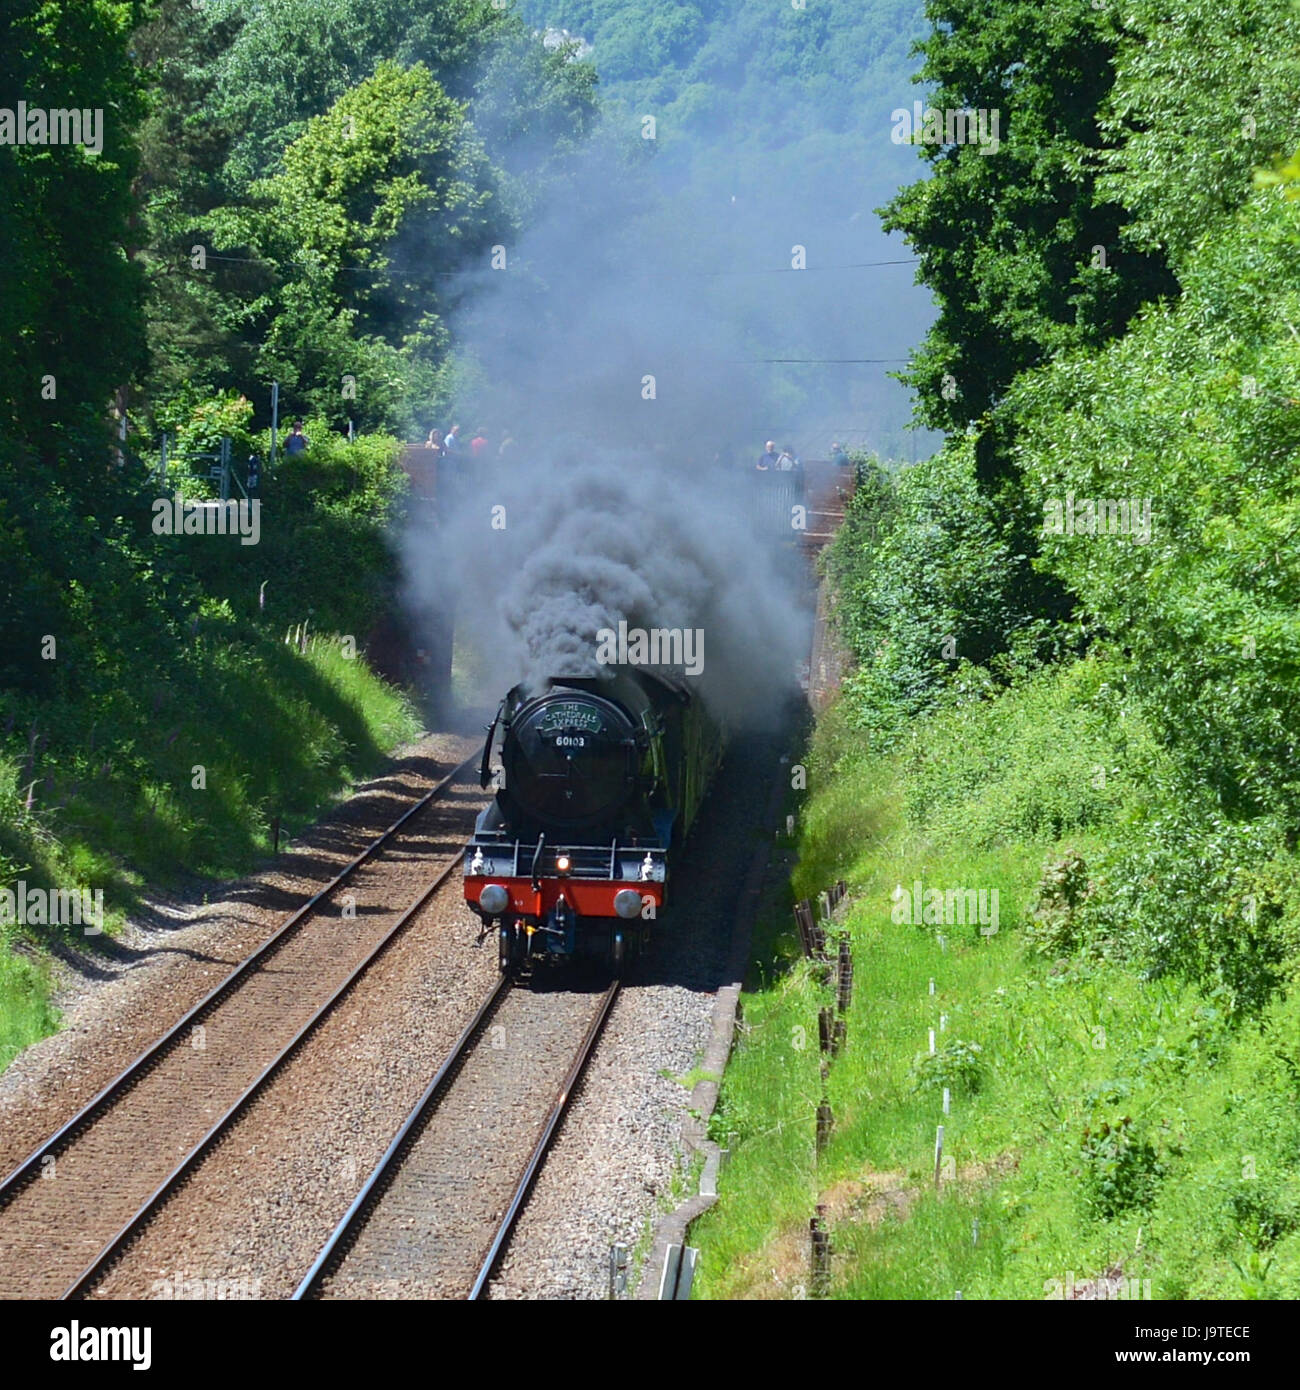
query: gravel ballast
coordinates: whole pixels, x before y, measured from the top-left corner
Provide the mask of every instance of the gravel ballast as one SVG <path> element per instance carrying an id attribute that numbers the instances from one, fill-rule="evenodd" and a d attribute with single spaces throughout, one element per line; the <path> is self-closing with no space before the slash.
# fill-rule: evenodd
<path id="1" fill-rule="evenodd" d="M 674 1179 L 685 1179 L 681 1134 L 689 1118 L 691 1074 L 708 1044 L 717 992 L 726 981 L 737 907 L 757 838 L 770 832 L 764 821 L 769 788 L 777 770 L 782 745 L 775 738 L 750 738 L 734 742 L 697 829 L 674 870 L 672 907 L 664 913 L 655 947 L 642 969 L 627 980 L 489 1292 L 489 1297 L 508 1299 L 604 1299 L 609 1295 L 609 1248 L 616 1243 L 635 1250 L 657 1215 L 674 1204 Z"/>
<path id="2" fill-rule="evenodd" d="M 474 946 L 477 923 L 462 901 L 455 874 L 216 1145 L 96 1288 L 101 1297 L 288 1297 L 491 985 L 496 969 L 494 943 Z M 489 1291 L 491 1298 L 605 1298 L 608 1290 L 608 1250 L 613 1242 L 635 1248 L 682 1184 L 682 1127 L 689 1117 L 691 1074 L 710 1039 L 716 992 L 736 970 L 727 968 L 740 893 L 759 835 L 780 749 L 773 738 L 738 740 L 673 878 L 672 904 L 656 926 L 657 944 L 626 981 Z M 53 1038 L 23 1057 L 17 1076 L 0 1079 L 0 1105 L 25 1115 L 24 1097 L 33 1096 L 46 1124 L 27 1117 L 31 1141 L 14 1145 L 23 1154 L 75 1109 L 59 1068 L 85 1066 L 88 1040 L 125 1026 L 116 1014 L 133 996 L 148 1001 L 154 1026 L 146 1035 L 136 1018 L 117 1054 L 129 1060 L 241 959 L 230 943 L 261 939 L 329 874 L 321 868 L 266 885 L 281 911 L 267 914 L 258 893 L 241 884 L 216 917 L 179 930 L 207 931 L 208 968 L 198 983 L 158 969 L 72 996 L 72 1022 L 86 1031 Z M 468 743 L 443 743 L 443 760 L 381 780 L 369 791 L 374 834 L 405 808 L 397 795 L 465 754 Z M 370 1270 L 371 1297 L 426 1297 L 454 1290 L 412 1274 L 407 1257 L 421 1248 L 416 1239 L 395 1278 Z M 502 1146 L 486 1123 L 458 1160 L 469 1184 Z M 367 838 L 343 829 L 327 834 L 334 873 Z M 421 1212 L 417 1192 L 409 1215 L 413 1231 L 437 1216 Z M 550 1074 L 534 1083 L 550 1099 Z M 98 1086 L 73 1088 L 83 1100 Z M 101 1064 L 99 1085 L 115 1072 Z M 365 1295 L 355 1283 L 344 1296 Z"/>

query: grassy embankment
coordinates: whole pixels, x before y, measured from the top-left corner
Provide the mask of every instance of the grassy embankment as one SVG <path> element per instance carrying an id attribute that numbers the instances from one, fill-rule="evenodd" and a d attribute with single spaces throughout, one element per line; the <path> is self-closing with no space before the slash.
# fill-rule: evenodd
<path id="1" fill-rule="evenodd" d="M 404 492 L 395 441 L 373 437 L 349 446 L 319 427 L 309 454 L 284 462 L 262 489 L 262 536 L 254 547 L 225 536 L 152 536 L 148 515 L 125 519 L 123 546 L 146 558 L 131 575 L 152 586 L 122 593 L 120 573 L 87 598 L 88 619 L 110 607 L 124 614 L 120 623 L 88 621 L 64 643 L 85 674 L 39 694 L 5 690 L 0 745 L 0 887 L 102 888 L 110 933 L 147 885 L 198 876 L 223 879 L 247 869 L 270 850 L 274 816 L 290 836 L 419 730 L 419 719 L 409 698 L 380 679 L 365 661 L 365 634 L 392 603 L 397 565 L 386 538 Z M 54 1029 L 47 950 L 58 936 L 93 951 L 96 938 L 72 927 L 16 926 L 0 927 L 0 1069 L 26 1045 Z M 286 629 L 307 622 L 311 634 L 300 645 L 285 642 Z M 201 482 L 186 483 L 186 496 L 203 495 Z"/>
<path id="2" fill-rule="evenodd" d="M 971 704 L 916 724 L 905 752 L 872 759 L 834 711 L 815 733 L 791 898 L 811 895 L 841 875 L 849 881 L 855 982 L 845 1052 L 831 1064 L 827 1089 L 836 1129 L 819 1163 L 814 1156 L 814 1112 L 820 1095 L 817 1008 L 832 1001 L 796 954 L 785 910 L 762 923 L 755 972 L 713 1130 L 732 1150 L 717 1206 L 692 1228 L 702 1256 L 696 1291 L 706 1298 L 792 1297 L 808 1287 L 808 1218 L 825 1202 L 835 1250 L 832 1296 L 848 1298 L 1043 1298 L 1100 1276 L 1150 1282 L 1151 1298 L 1295 1298 L 1300 1291 L 1300 1117 L 1294 1102 L 1300 1059 L 1298 1006 L 1280 989 L 1260 1009 L 1236 1011 L 1227 992 L 1138 967 L 1121 940 L 1080 939 L 1077 918 L 1082 892 L 1105 896 L 1106 845 L 1138 836 L 1161 756 L 1134 720 L 1115 718 L 1102 664 L 1090 661 L 1043 674 L 989 702 Z M 1000 929 L 894 923 L 891 893 L 917 879 L 934 887 L 998 889 Z M 933 1177 L 936 1125 L 943 1123 L 950 1168 L 936 1192 Z M 942 1088 L 951 1091 L 951 1114 L 942 1114 Z M 936 1029 L 936 1055 L 928 1057 L 928 1029 Z"/>

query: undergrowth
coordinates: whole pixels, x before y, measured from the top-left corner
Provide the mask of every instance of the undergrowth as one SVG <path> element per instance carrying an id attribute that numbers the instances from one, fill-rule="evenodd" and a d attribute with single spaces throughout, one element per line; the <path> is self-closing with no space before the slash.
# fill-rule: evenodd
<path id="1" fill-rule="evenodd" d="M 836 1126 L 819 1161 L 812 1150 L 820 1083 L 816 1011 L 834 999 L 801 960 L 765 974 L 743 998 L 743 1019 L 713 1127 L 733 1151 L 717 1205 L 692 1227 L 701 1256 L 696 1288 L 701 1297 L 800 1297 L 809 1289 L 807 1222 L 821 1201 L 833 1233 L 835 1298 L 1043 1298 L 1097 1279 L 1156 1298 L 1295 1298 L 1300 1291 L 1300 1004 L 1292 997 L 1295 865 L 1284 846 L 1264 840 L 1241 846 L 1226 882 L 1267 883 L 1234 964 L 1204 945 L 1207 903 L 1229 913 L 1210 874 L 1218 827 L 1171 817 L 1163 757 L 1141 723 L 1117 713 L 1104 660 L 1035 675 L 994 699 L 946 710 L 913 727 L 911 739 L 890 756 L 872 756 L 834 712 L 814 736 L 793 894 L 806 897 L 844 876 L 854 897 L 847 919 L 856 973 L 845 1048 L 825 1083 Z M 998 928 L 907 921 L 915 885 L 998 891 Z M 1158 854 L 1140 915 L 1118 924 L 1115 883 Z M 936 1127 L 944 1125 L 942 1182 L 934 1187 Z"/>

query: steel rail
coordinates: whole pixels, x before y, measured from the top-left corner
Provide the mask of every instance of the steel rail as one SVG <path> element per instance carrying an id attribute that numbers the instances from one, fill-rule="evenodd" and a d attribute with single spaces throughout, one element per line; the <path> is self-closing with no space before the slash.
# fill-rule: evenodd
<path id="1" fill-rule="evenodd" d="M 314 1299 L 335 1262 L 345 1257 L 347 1248 L 364 1226 L 373 1202 L 381 1196 L 381 1187 L 400 1167 L 400 1157 L 412 1134 L 433 1111 L 449 1076 L 487 1025 L 511 984 L 511 976 L 502 974 L 471 1020 L 441 1063 L 437 1071 L 378 1162 L 365 1183 L 292 1295 L 294 1301 Z"/>
<path id="2" fill-rule="evenodd" d="M 438 891 L 463 864 L 463 847 L 420 895 L 402 914 L 366 957 L 351 972 L 325 1002 L 321 1004 L 287 1044 L 204 1135 L 60 1297 L 65 1301 L 82 1298 L 175 1190 L 271 1080 L 284 1068 L 294 1055 Z"/>
<path id="3" fill-rule="evenodd" d="M 621 980 L 615 979 L 604 993 L 595 1017 L 589 1026 L 577 1055 L 553 1103 L 546 1122 L 480 1268 L 468 1297 L 470 1301 L 479 1299 L 486 1287 L 507 1244 L 533 1185 L 553 1142 L 574 1090 L 586 1069 L 620 988 Z"/>
<path id="4" fill-rule="evenodd" d="M 329 896 L 392 839 L 405 824 L 435 800 L 477 760 L 477 752 L 464 760 L 417 801 L 298 909 L 293 912 L 276 931 L 163 1034 L 0 1182 L 0 1210 L 5 1206 L 40 1166 L 43 1159 L 61 1148 L 108 1109 L 114 1101 L 139 1080 L 179 1042 L 182 1034 L 219 1005 L 241 982 L 269 958 L 325 897 Z"/>
<path id="5" fill-rule="evenodd" d="M 449 1078 L 484 1031 L 510 985 L 511 977 L 503 974 L 440 1065 L 436 1073 L 292 1296 L 296 1301 L 319 1297 L 326 1277 L 347 1259 L 347 1252 L 382 1199 L 384 1187 L 394 1177 L 411 1142 L 445 1095 Z M 621 985 L 616 979 L 605 991 L 562 1084 L 479 1269 L 467 1299 L 478 1299 L 497 1265 L 558 1130 L 572 1093 L 587 1066 Z"/>

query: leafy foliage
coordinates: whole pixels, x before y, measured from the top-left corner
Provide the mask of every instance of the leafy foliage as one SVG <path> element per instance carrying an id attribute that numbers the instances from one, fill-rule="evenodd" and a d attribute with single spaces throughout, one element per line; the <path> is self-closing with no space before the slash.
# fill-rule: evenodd
<path id="1" fill-rule="evenodd" d="M 957 838 L 981 850 L 1012 842 L 1045 844 L 1107 826 L 1148 760 L 1146 730 L 1136 721 L 1121 721 L 1106 667 L 1096 660 L 1065 666 L 1052 666 L 998 694 L 994 719 L 987 701 L 964 701 L 913 728 L 906 746 L 910 771 L 905 806 L 911 822 L 928 833 Z"/>
<path id="2" fill-rule="evenodd" d="M 964 1097 L 976 1094 L 983 1083 L 985 1071 L 981 1047 L 978 1043 L 954 1039 L 931 1053 L 918 1054 L 912 1066 L 913 1086 L 917 1092 L 938 1094 L 947 1088 L 952 1095 Z"/>
<path id="3" fill-rule="evenodd" d="M 941 312 L 905 377 L 917 389 L 921 418 L 933 427 L 960 428 L 977 421 L 999 402 L 1015 375 L 1069 349 L 1096 345 L 1121 332 L 1141 302 L 1174 288 L 1159 256 L 1123 250 L 1124 207 L 1097 189 L 1096 157 L 1110 142 L 1098 119 L 1113 80 L 1114 40 L 1103 8 L 1078 0 L 1043 6 L 1035 0 L 930 0 L 925 9 L 934 29 L 920 47 L 925 59 L 917 78 L 935 85 L 929 104 L 940 110 L 971 108 L 1000 112 L 999 147 L 993 154 L 972 143 L 920 146 L 932 176 L 903 189 L 884 211 L 887 228 L 902 231 L 922 258 L 917 276 L 934 291 Z"/>
<path id="4" fill-rule="evenodd" d="M 1270 189 L 1254 195 L 1230 232 L 1189 262 L 1182 303 L 1150 313 L 1133 332 L 1098 358 L 1073 358 L 1018 385 L 1015 398 L 1025 426 L 1020 458 L 1038 499 L 1124 498 L 1150 502 L 1153 534 L 1148 545 L 1126 536 L 1045 535 L 1043 563 L 1081 597 L 1086 622 L 1122 641 L 1129 656 L 1123 680 L 1180 759 L 1190 784 L 1207 784 L 1228 815 L 1276 814 L 1292 835 L 1299 829 L 1300 755 L 1292 709 L 1298 686 L 1300 579 L 1291 538 L 1300 522 L 1294 484 L 1300 425 L 1294 402 L 1300 370 L 1300 295 L 1293 289 L 1300 261 L 1297 208 Z"/>
<path id="5" fill-rule="evenodd" d="M 110 398 L 140 367 L 145 357 L 139 267 L 131 262 L 132 181 L 138 164 L 133 128 L 144 111 L 144 85 L 128 56 L 131 32 L 143 12 L 137 0 L 15 0 L 6 6 L 0 54 L 0 91 L 11 110 L 19 93 L 31 108 L 100 110 L 102 147 L 97 153 L 82 144 L 0 144 L 0 426 L 0 453 L 7 459 L 17 448 L 34 450 L 46 469 L 53 468 L 64 444 L 100 446 L 99 467 L 105 463 L 103 415 Z M 70 469 L 63 483 L 79 492 L 82 480 Z"/>
<path id="6" fill-rule="evenodd" d="M 449 344 L 439 313 L 443 268 L 478 256 L 484 265 L 488 246 L 513 229 L 493 211 L 489 172 L 480 146 L 466 125 L 463 107 L 448 96 L 425 68 L 381 64 L 373 75 L 345 94 L 285 150 L 281 173 L 252 187 L 253 208 L 214 217 L 222 245 L 247 245 L 282 275 L 282 288 L 256 297 L 245 310 L 265 331 L 258 364 L 261 374 L 279 379 L 296 398 L 337 422 L 350 413 L 368 428 L 400 418 L 402 404 L 430 382 L 418 366 L 429 368 Z"/>
<path id="7" fill-rule="evenodd" d="M 1138 1134 L 1131 1116 L 1125 1115 L 1084 1128 L 1081 1145 L 1083 1199 L 1093 1215 L 1102 1220 L 1111 1220 L 1133 1209 L 1145 1210 L 1150 1207 L 1164 1169 L 1151 1142 Z"/>
<path id="8" fill-rule="evenodd" d="M 1114 85 L 1100 115 L 1108 146 L 1101 155 L 1100 191 L 1131 212 L 1125 239 L 1136 248 L 1163 251 L 1179 271 L 1198 241 L 1217 232 L 1245 199 L 1253 169 L 1300 142 L 1300 56 L 1292 45 L 1275 41 L 1298 19 L 1294 0 L 1180 0 L 1173 24 L 1168 0 L 1134 0 L 1108 10 L 1108 18 L 1118 26 Z"/>
<path id="9" fill-rule="evenodd" d="M 1031 917 L 1038 951 L 1058 957 L 1073 952 L 1080 944 L 1077 928 L 1078 910 L 1092 889 L 1084 857 L 1076 850 L 1070 850 L 1044 867 Z"/>
<path id="10" fill-rule="evenodd" d="M 445 313 L 457 299 L 455 272 L 486 267 L 486 248 L 509 242 L 594 119 L 594 72 L 568 52 L 546 50 L 515 15 L 484 0 L 459 0 L 431 7 L 412 0 L 270 0 L 254 9 L 220 0 L 195 9 L 181 0 L 164 0 L 139 37 L 145 59 L 157 74 L 163 98 L 142 132 L 150 323 L 156 358 L 145 384 L 151 408 L 162 411 L 195 380 L 208 390 L 235 389 L 256 401 L 259 424 L 266 421 L 265 382 L 280 380 L 286 410 L 319 412 L 366 427 L 408 431 L 451 392 Z M 342 396 L 343 375 L 352 376 L 354 396 Z"/>
<path id="11" fill-rule="evenodd" d="M 837 619 L 841 636 L 859 664 L 846 682 L 845 695 L 859 723 L 885 741 L 897 734 L 904 720 L 932 708 L 949 689 L 955 698 L 972 698 L 1025 663 L 1034 661 L 1051 636 L 1049 624 L 1033 618 L 1024 605 L 1026 565 L 1001 536 L 995 509 L 975 484 L 970 443 L 958 440 L 936 456 L 890 476 L 869 466 L 827 560 L 838 589 Z"/>

